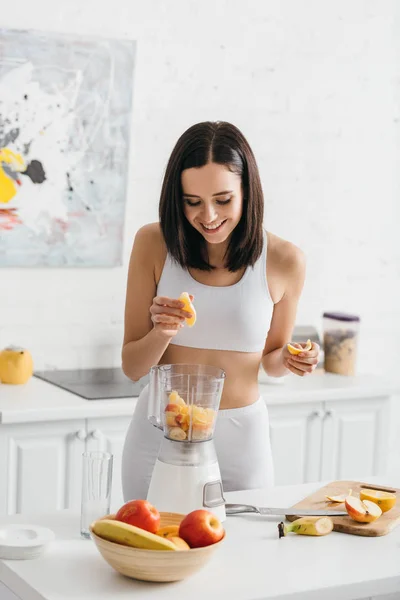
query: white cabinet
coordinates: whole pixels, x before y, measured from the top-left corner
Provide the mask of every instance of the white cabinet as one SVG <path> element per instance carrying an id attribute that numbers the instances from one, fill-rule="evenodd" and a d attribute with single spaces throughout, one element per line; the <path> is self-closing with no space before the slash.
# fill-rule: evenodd
<path id="1" fill-rule="evenodd" d="M 320 423 L 322 408 L 320 403 L 303 403 L 301 404 L 288 404 L 274 405 L 269 408 L 271 447 L 274 461 L 275 479 L 275 485 L 295 484 L 314 481 L 319 479 L 319 468 L 321 437 L 321 428 Z"/>
<path id="2" fill-rule="evenodd" d="M 134 399 L 116 399 L 110 402 L 88 402 L 33 377 L 26 387 L 0 386 L 0 515 L 20 513 L 47 513 L 66 508 L 80 511 L 82 476 L 82 453 L 86 450 L 106 450 L 114 455 L 111 507 L 112 512 L 123 504 L 121 480 L 121 462 L 123 445 L 135 405 Z M 270 432 L 277 486 L 338 479 L 360 479 L 385 473 L 388 449 L 390 404 L 393 398 L 392 388 L 383 380 L 369 377 L 346 377 L 325 374 L 306 378 L 288 377 L 282 385 L 264 385 L 260 390 L 267 403 L 270 417 Z"/>
<path id="3" fill-rule="evenodd" d="M 85 429 L 85 420 L 72 420 L 41 423 L 17 424 L 0 427 L 0 480 L 2 484 L 0 488 L 0 514 L 31 513 L 49 512 L 70 507 L 80 491 L 81 459 L 84 443 L 79 436 Z"/>
<path id="4" fill-rule="evenodd" d="M 105 450 L 114 454 L 112 498 L 112 510 L 123 504 L 120 473 L 122 449 L 126 431 L 129 425 L 130 417 L 108 417 L 103 418 L 4 425 L 0 426 L 0 514 L 13 514 L 17 513 L 36 514 L 70 508 L 80 510 L 82 477 L 82 453 L 86 450 Z"/>
<path id="5" fill-rule="evenodd" d="M 269 406 L 271 444 L 275 469 L 275 485 L 287 485 L 337 479 L 356 479 L 383 474 L 386 468 L 387 450 L 387 437 L 390 403 L 389 397 L 375 397 L 321 402 L 273 404 Z"/>
<path id="6" fill-rule="evenodd" d="M 371 398 L 369 399 L 340 401 L 324 403 L 324 414 L 322 420 L 322 434 L 323 442 L 321 450 L 321 466 L 320 479 L 325 480 L 330 478 L 341 479 L 351 479 L 383 474 L 386 468 L 387 448 L 387 435 L 389 420 L 389 398 Z"/>

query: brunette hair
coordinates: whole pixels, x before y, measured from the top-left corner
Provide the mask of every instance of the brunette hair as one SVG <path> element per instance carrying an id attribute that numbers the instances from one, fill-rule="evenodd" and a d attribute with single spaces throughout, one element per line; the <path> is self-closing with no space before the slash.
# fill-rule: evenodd
<path id="1" fill-rule="evenodd" d="M 202 235 L 190 225 L 184 214 L 181 175 L 182 171 L 189 168 L 199 168 L 211 162 L 226 166 L 230 171 L 242 176 L 243 207 L 241 219 L 233 231 L 226 254 L 226 267 L 231 271 L 236 271 L 243 267 L 252 266 L 261 255 L 263 243 L 263 219 L 264 201 L 259 172 L 254 155 L 247 141 L 238 128 L 227 122 L 203 122 L 192 126 L 184 132 L 178 140 L 172 152 L 167 165 L 162 187 L 159 208 L 160 225 L 169 254 L 184 268 L 192 267 L 203 270 L 209 270 L 213 268 L 208 261 L 205 241 Z"/>

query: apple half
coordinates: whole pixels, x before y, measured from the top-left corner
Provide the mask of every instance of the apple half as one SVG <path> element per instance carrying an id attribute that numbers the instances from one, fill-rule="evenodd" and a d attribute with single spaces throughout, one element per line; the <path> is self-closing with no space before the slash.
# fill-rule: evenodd
<path id="1" fill-rule="evenodd" d="M 345 507 L 349 517 L 358 522 L 363 523 L 369 523 L 373 522 L 378 519 L 382 515 L 382 511 L 378 505 L 373 502 L 366 500 L 362 500 L 354 496 L 347 496 L 345 503 Z"/>

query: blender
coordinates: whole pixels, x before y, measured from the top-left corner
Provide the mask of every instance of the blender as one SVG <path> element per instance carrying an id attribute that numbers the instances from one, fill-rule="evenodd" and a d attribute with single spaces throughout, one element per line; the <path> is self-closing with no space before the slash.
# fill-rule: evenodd
<path id="1" fill-rule="evenodd" d="M 197 509 L 210 509 L 221 521 L 225 520 L 225 502 L 219 466 L 213 440 L 214 429 L 226 372 L 218 368 L 206 365 L 176 364 L 153 366 L 150 371 L 148 417 L 151 423 L 162 430 L 164 435 L 151 478 L 147 499 L 161 511 L 187 513 Z"/>

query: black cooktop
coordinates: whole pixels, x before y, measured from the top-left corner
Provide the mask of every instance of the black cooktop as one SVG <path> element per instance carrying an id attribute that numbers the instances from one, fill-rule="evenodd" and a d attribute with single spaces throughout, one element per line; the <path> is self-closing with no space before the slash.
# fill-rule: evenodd
<path id="1" fill-rule="evenodd" d="M 135 383 L 125 376 L 121 369 L 117 368 L 100 368 L 97 369 L 57 370 L 39 371 L 35 372 L 34 376 L 68 391 L 88 400 L 113 399 L 120 398 L 137 397 L 148 382 L 149 379 L 147 375 Z"/>

